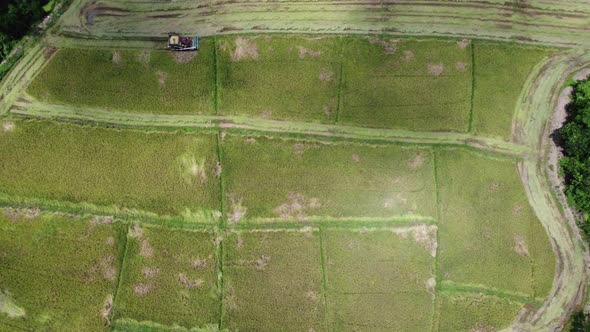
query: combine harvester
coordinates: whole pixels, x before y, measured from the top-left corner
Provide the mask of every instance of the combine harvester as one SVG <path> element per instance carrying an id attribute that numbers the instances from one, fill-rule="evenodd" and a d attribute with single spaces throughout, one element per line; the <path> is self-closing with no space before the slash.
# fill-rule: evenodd
<path id="1" fill-rule="evenodd" d="M 185 37 L 174 33 L 168 35 L 167 47 L 169 50 L 180 51 L 189 51 L 198 50 L 199 44 L 199 40 L 198 36 Z"/>

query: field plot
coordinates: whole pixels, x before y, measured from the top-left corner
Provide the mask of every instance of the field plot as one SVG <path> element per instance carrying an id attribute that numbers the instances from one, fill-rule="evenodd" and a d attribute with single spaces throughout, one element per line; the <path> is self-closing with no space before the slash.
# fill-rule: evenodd
<path id="1" fill-rule="evenodd" d="M 120 239 L 124 234 L 122 225 L 105 218 L 84 218 L 54 214 L 43 214 L 35 209 L 26 210 L 0 209 L 0 330 L 89 331 L 101 331 L 107 323 L 117 282 L 123 248 Z"/>
<path id="2" fill-rule="evenodd" d="M 27 88 L 27 92 L 40 101 L 50 103 L 92 107 L 117 111 L 144 113 L 177 114 L 214 114 L 214 84 L 213 39 L 202 39 L 199 52 L 175 53 L 164 51 L 94 50 L 80 49 L 61 49 Z"/>
<path id="3" fill-rule="evenodd" d="M 229 235 L 224 242 L 224 312 L 223 327 L 231 330 L 296 331 L 324 330 L 324 295 L 322 289 L 322 276 L 320 243 L 317 229 L 308 228 L 285 231 L 276 230 L 241 231 Z"/>
<path id="4" fill-rule="evenodd" d="M 513 117 L 518 98 L 533 67 L 545 57 L 553 53 L 556 49 L 493 43 L 479 42 L 474 45 L 475 69 L 475 75 L 473 105 L 473 119 L 472 127 L 474 134 L 499 138 L 506 140 L 511 139 Z"/>
<path id="5" fill-rule="evenodd" d="M 380 39 L 376 37 L 362 38 L 347 38 L 344 55 L 342 102 L 342 108 L 339 114 L 339 123 L 353 125 L 426 131 L 443 130 L 465 132 L 468 128 L 471 92 L 471 43 L 467 41 L 414 40 L 406 39 Z"/>
<path id="6" fill-rule="evenodd" d="M 508 327 L 522 306 L 522 304 L 508 300 L 495 297 L 476 294 L 450 294 L 442 292 L 437 295 L 437 305 L 438 331 L 443 332 L 468 331 L 497 331 Z"/>
<path id="7" fill-rule="evenodd" d="M 377 218 L 381 220 L 405 217 L 412 219 L 433 219 L 436 213 L 432 153 L 430 148 L 390 146 L 375 146 L 356 144 L 328 144 L 310 141 L 260 137 L 250 137 L 227 135 L 222 142 L 226 207 L 229 223 L 237 222 L 243 219 L 252 221 L 327 220 L 332 218 L 363 219 Z"/>
<path id="8" fill-rule="evenodd" d="M 439 223 L 439 272 L 442 279 L 468 284 L 479 285 L 532 298 L 544 298 L 550 290 L 554 274 L 555 260 L 551 246 L 545 231 L 531 209 L 521 184 L 514 161 L 496 159 L 472 152 L 458 149 L 436 150 L 437 175 L 440 197 L 441 219 Z"/>
<path id="9" fill-rule="evenodd" d="M 221 89 L 220 98 L 220 113 L 226 115 L 243 115 L 285 120 L 312 121 L 333 123 L 336 117 L 338 98 L 338 87 L 340 76 L 340 37 L 292 37 L 267 35 L 265 36 L 232 36 L 222 37 L 218 43 L 219 68 Z"/>
<path id="10" fill-rule="evenodd" d="M 63 124 L 45 121 L 3 120 L 0 125 L 0 186 L 2 193 L 18 197 L 92 204 L 102 206 L 103 213 L 131 212 L 135 209 L 157 214 L 177 216 L 181 214 L 190 219 L 212 218 L 215 210 L 219 210 L 219 179 L 215 176 L 217 167 L 216 142 L 214 134 L 187 134 L 175 132 L 155 133 Z"/>
<path id="11" fill-rule="evenodd" d="M 125 322 L 131 320 L 138 322 L 150 321 L 168 326 L 177 325 L 187 328 L 198 327 L 218 323 L 219 303 L 219 294 L 217 284 L 216 261 L 216 238 L 213 233 L 198 231 L 175 230 L 163 228 L 131 225 L 128 235 L 128 245 L 123 276 L 115 306 L 114 316 L 115 326 L 121 318 Z"/>
<path id="12" fill-rule="evenodd" d="M 412 228 L 357 230 L 347 230 L 341 229 L 327 230 L 324 235 L 326 282 L 330 330 L 340 331 L 345 330 L 385 331 L 428 331 L 431 327 L 431 321 L 434 305 L 434 256 L 436 252 L 436 226 L 416 226 Z"/>

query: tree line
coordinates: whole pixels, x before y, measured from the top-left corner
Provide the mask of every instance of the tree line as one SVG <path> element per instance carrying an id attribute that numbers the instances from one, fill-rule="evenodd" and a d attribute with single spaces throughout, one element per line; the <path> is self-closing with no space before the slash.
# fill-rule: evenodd
<path id="1" fill-rule="evenodd" d="M 4 60 L 10 53 L 17 41 L 29 32 L 33 24 L 40 21 L 46 14 L 45 10 L 43 9 L 44 5 L 48 4 L 49 0 L 4 0 L 0 2 L 0 61 Z"/>

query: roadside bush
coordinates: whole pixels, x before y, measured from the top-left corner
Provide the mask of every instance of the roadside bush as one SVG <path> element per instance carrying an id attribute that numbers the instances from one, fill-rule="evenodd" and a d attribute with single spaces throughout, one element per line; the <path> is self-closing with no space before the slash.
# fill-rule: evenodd
<path id="1" fill-rule="evenodd" d="M 566 194 L 571 203 L 573 203 L 582 215 L 584 220 L 580 226 L 586 235 L 590 236 L 590 225 L 588 222 L 590 219 L 590 79 L 575 82 L 570 105 L 567 110 L 568 116 L 564 125 L 560 130 L 560 134 L 563 139 L 564 149 L 564 156 L 560 161 L 560 169 L 565 178 L 566 186 Z"/>

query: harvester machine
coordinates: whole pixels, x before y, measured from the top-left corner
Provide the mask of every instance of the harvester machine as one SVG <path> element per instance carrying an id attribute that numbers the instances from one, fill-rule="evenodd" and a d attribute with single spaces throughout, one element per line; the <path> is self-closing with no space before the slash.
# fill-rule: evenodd
<path id="1" fill-rule="evenodd" d="M 169 50 L 180 51 L 187 51 L 198 50 L 199 46 L 199 40 L 198 36 L 182 36 L 178 34 L 172 33 L 168 35 L 167 47 Z"/>

